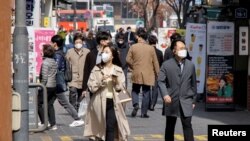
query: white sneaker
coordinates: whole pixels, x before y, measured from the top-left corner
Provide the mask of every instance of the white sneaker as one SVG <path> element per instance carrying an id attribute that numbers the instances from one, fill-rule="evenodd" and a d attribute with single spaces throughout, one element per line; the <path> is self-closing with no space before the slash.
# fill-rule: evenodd
<path id="1" fill-rule="evenodd" d="M 57 125 L 53 125 L 55 126 L 51 126 L 50 125 L 49 130 L 57 130 L 57 128 L 58 130 Z"/>
<path id="2" fill-rule="evenodd" d="M 38 127 L 43 127 L 45 125 L 40 122 L 38 122 Z M 49 122 L 47 127 L 50 127 L 50 123 Z"/>
<path id="3" fill-rule="evenodd" d="M 72 127 L 76 127 L 84 125 L 84 122 L 81 118 L 80 120 L 76 120 L 72 122 L 69 126 Z"/>

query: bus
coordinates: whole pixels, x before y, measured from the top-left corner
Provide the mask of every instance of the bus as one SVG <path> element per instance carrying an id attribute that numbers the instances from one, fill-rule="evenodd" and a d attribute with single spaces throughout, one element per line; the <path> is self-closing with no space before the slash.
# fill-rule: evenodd
<path id="1" fill-rule="evenodd" d="M 70 31 L 68 30 L 74 29 L 74 10 L 58 10 L 57 13 L 58 16 L 57 21 L 58 27 L 60 27 L 62 26 L 65 30 Z M 85 30 L 90 27 L 89 22 L 89 21 L 91 18 L 91 10 L 76 10 L 76 29 L 83 29 Z M 100 18 L 104 17 L 105 12 L 104 11 L 94 10 L 93 13 L 93 17 L 96 18 Z"/>
<path id="2" fill-rule="evenodd" d="M 93 9 L 97 11 L 104 11 L 106 15 L 107 18 L 111 18 L 114 17 L 113 12 L 114 14 L 114 9 L 112 5 L 106 4 L 102 4 L 104 5 L 94 5 Z"/>

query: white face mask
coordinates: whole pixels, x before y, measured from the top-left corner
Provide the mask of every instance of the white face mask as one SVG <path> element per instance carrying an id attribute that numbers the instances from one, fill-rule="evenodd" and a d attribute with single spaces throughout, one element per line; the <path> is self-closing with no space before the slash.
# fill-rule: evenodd
<path id="1" fill-rule="evenodd" d="M 179 51 L 178 51 L 177 55 L 181 58 L 186 58 L 187 56 L 187 50 L 181 50 Z"/>
<path id="2" fill-rule="evenodd" d="M 109 61 L 110 57 L 110 55 L 106 53 L 102 53 L 102 61 L 105 63 Z"/>
<path id="3" fill-rule="evenodd" d="M 83 45 L 79 43 L 74 45 L 76 46 L 75 47 L 78 49 L 82 48 Z"/>
<path id="4" fill-rule="evenodd" d="M 123 44 L 125 42 L 123 41 L 119 41 L 119 44 Z"/>

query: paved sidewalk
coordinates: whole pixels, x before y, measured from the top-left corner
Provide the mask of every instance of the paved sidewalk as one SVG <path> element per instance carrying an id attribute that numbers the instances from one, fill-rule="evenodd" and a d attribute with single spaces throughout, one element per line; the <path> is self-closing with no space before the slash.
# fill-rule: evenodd
<path id="1" fill-rule="evenodd" d="M 234 125 L 232 124 L 250 125 L 250 112 L 241 109 L 237 109 L 234 111 L 217 111 L 209 112 L 205 111 L 205 103 L 197 103 L 193 118 L 192 120 L 195 138 L 196 141 L 207 141 L 207 129 L 208 125 L 214 124 L 218 125 L 219 124 L 227 125 L 229 124 Z M 130 125 L 131 131 L 131 136 L 129 136 L 129 141 L 163 141 L 164 139 L 165 121 L 165 117 L 161 115 L 162 111 L 162 101 L 159 96 L 158 101 L 156 106 L 155 111 L 148 111 L 150 118 L 147 119 L 139 117 L 140 113 L 140 109 L 138 112 L 138 116 L 134 118 L 130 116 L 133 108 L 131 103 L 128 103 L 126 111 L 127 117 Z M 38 133 L 30 133 L 29 137 L 30 141 L 87 141 L 89 140 L 83 137 L 83 127 L 69 127 L 69 125 L 73 120 L 65 110 L 59 105 L 57 101 L 55 103 L 57 126 L 58 124 L 58 129 L 54 131 L 46 131 Z M 175 140 L 178 141 L 183 141 L 183 135 L 182 128 L 179 118 L 176 125 Z M 131 90 L 131 83 L 129 83 L 128 89 Z"/>
<path id="2" fill-rule="evenodd" d="M 216 112 L 206 112 L 205 110 L 204 103 L 198 103 L 192 120 L 195 137 L 196 141 L 207 141 L 207 125 L 214 124 L 246 124 L 250 125 L 250 112 L 246 111 L 238 111 L 240 110 L 225 112 L 220 111 Z M 130 116 L 132 109 L 131 103 L 129 103 L 126 111 L 130 126 L 131 130 L 131 136 L 129 137 L 129 141 L 142 141 L 146 140 L 155 141 L 163 141 L 164 139 L 165 118 L 161 114 L 161 109 L 162 105 L 160 99 L 157 105 L 155 111 L 149 111 L 150 118 L 148 119 L 141 118 L 138 116 L 135 119 Z M 82 136 L 83 132 L 83 127 L 69 127 L 69 125 L 73 120 L 65 110 L 56 102 L 55 104 L 58 129 L 54 131 L 48 131 L 37 133 L 30 133 L 30 141 L 87 141 L 87 139 Z M 177 121 L 175 136 L 176 141 L 183 141 L 182 127 L 179 118 Z M 140 111 L 138 111 L 138 115 L 140 116 Z"/>

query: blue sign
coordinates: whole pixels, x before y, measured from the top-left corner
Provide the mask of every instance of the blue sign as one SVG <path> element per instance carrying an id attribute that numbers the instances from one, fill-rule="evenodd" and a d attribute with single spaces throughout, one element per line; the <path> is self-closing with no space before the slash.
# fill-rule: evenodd
<path id="1" fill-rule="evenodd" d="M 247 9 L 243 8 L 236 8 L 235 11 L 235 18 L 247 18 L 247 13 L 248 13 Z"/>

